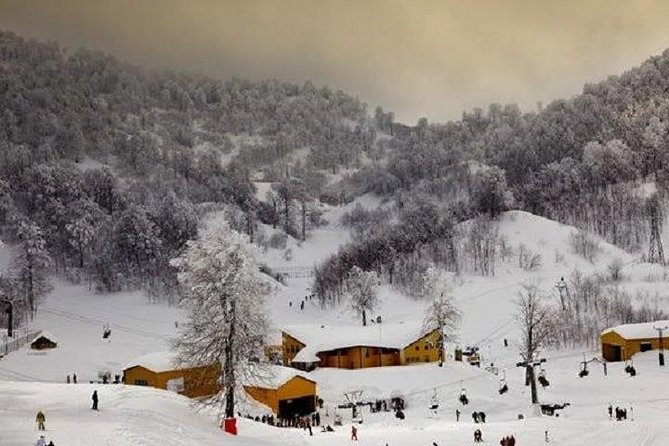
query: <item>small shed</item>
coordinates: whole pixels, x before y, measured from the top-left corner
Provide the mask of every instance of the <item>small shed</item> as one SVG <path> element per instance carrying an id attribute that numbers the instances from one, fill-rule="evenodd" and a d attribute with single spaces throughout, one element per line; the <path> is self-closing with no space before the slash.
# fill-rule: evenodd
<path id="1" fill-rule="evenodd" d="M 660 348 L 660 342 L 657 328 L 664 328 L 669 327 L 669 320 L 659 320 L 659 321 L 631 324 L 625 324 L 610 328 L 602 332 L 601 336 L 602 352 L 602 357 L 608 361 L 624 361 L 628 360 L 636 353 Z M 669 349 L 669 339 L 664 337 L 662 343 L 664 349 Z M 665 334 L 669 334 L 669 330 L 665 330 Z"/>
<path id="2" fill-rule="evenodd" d="M 30 348 L 35 350 L 39 350 L 52 349 L 57 347 L 57 340 L 54 336 L 47 332 L 42 332 L 36 336 L 30 343 Z"/>
<path id="3" fill-rule="evenodd" d="M 123 373 L 123 383 L 131 385 L 147 386 L 170 391 L 194 398 L 213 395 L 220 390 L 219 378 L 221 369 L 219 365 L 186 366 L 178 364 L 172 352 L 156 352 L 138 358 L 125 366 Z"/>
<path id="4" fill-rule="evenodd" d="M 315 411 L 317 396 L 316 382 L 308 377 L 308 375 L 292 368 L 279 366 L 273 366 L 262 372 L 260 376 L 247 381 L 244 386 L 247 394 L 257 401 L 271 408 L 278 418 L 289 418 L 307 415 Z"/>

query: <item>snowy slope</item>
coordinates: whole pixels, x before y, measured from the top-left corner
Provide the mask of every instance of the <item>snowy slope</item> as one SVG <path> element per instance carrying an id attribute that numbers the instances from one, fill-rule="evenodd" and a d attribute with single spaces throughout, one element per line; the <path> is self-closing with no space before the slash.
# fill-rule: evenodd
<path id="1" fill-rule="evenodd" d="M 227 444 L 232 446 L 245 445 L 262 445 L 300 444 L 298 435 L 290 431 L 279 432 L 246 420 L 240 420 L 241 435 L 235 438 L 224 433 L 217 427 L 215 418 L 194 412 L 189 399 L 172 393 L 142 387 L 117 385 L 97 386 L 85 384 L 71 385 L 61 384 L 9 383 L 0 382 L 0 420 L 0 446 L 20 446 L 33 444 L 39 435 L 34 421 L 37 410 L 42 410 L 46 417 L 46 440 L 52 440 L 56 445 L 85 446 L 93 444 L 97 446 L 201 446 Z M 98 390 L 100 412 L 90 410 L 90 398 L 94 389 Z"/>
<path id="2" fill-rule="evenodd" d="M 569 276 L 574 269 L 587 273 L 603 272 L 614 258 L 624 262 L 622 289 L 648 291 L 659 307 L 669 310 L 666 268 L 641 263 L 632 256 L 600 240 L 601 253 L 592 263 L 570 251 L 568 240 L 573 228 L 523 212 L 508 212 L 500 218 L 499 231 L 514 254 L 520 245 L 542 256 L 541 266 L 532 272 L 521 270 L 514 255 L 497 266 L 495 277 L 463 275 L 455 280 L 451 291 L 464 316 L 458 335 L 460 345 L 479 345 L 483 359 L 482 369 L 448 361 L 441 369 L 434 364 L 357 371 L 321 369 L 312 373 L 326 402 L 324 421 L 331 424 L 336 410 L 346 423 L 334 433 L 315 432 L 313 438 L 298 430 L 273 428 L 242 419 L 238 442 L 221 437 L 213 414 L 196 414 L 182 397 L 155 390 L 120 386 L 100 386 L 103 413 L 92 415 L 88 409 L 91 385 L 32 384 L 24 381 L 64 382 L 65 375 L 76 371 L 82 382 L 97 379 L 97 371 L 107 369 L 116 374 L 125 363 L 142 354 L 165 350 L 183 315 L 179 309 L 150 304 L 140 293 L 98 295 L 82 287 L 57 283 L 32 325 L 51 332 L 61 341 L 57 350 L 37 354 L 23 349 L 0 360 L 0 379 L 14 382 L 0 384 L 0 400 L 20 409 L 16 415 L 0 408 L 0 419 L 12 419 L 11 424 L 0 423 L 0 444 L 27 444 L 36 438 L 33 422 L 35 409 L 43 404 L 54 430 L 55 444 L 83 444 L 74 426 L 83 420 L 104 444 L 132 445 L 157 444 L 229 444 L 339 445 L 349 440 L 350 412 L 336 408 L 348 390 L 362 390 L 365 399 L 401 395 L 407 400 L 406 421 L 396 420 L 391 413 L 365 414 L 365 423 L 359 427 L 359 445 L 394 445 L 469 444 L 475 426 L 471 421 L 472 410 L 484 410 L 489 420 L 482 428 L 485 441 L 498 443 L 500 436 L 514 433 L 522 444 L 540 444 L 547 429 L 553 444 L 662 445 L 669 433 L 664 414 L 669 410 L 669 388 L 657 384 L 667 382 L 668 371 L 659 368 L 653 351 L 634 358 L 639 374 L 633 378 L 624 373 L 622 364 L 610 364 L 605 378 L 600 366 L 591 365 L 590 377 L 577 377 L 583 351 L 545 352 L 547 373 L 552 386 L 538 391 L 543 402 L 571 402 L 559 418 L 534 416 L 521 369 L 516 367 L 518 338 L 514 302 L 524 283 L 535 283 L 551 298 L 560 277 Z M 310 293 L 311 278 L 290 279 L 269 298 L 268 308 L 275 330 L 287 325 L 326 324 L 358 326 L 359 320 L 346 306 L 336 309 L 321 309 L 314 300 L 307 300 L 303 311 L 298 304 Z M 350 237 L 338 220 L 354 203 L 341 207 L 326 207 L 329 225 L 315 230 L 307 243 L 288 242 L 294 256 L 286 261 L 281 250 L 268 250 L 265 260 L 270 266 L 312 266 L 337 250 Z M 374 313 L 389 322 L 421 322 L 426 304 L 409 298 L 385 284 L 379 290 L 381 305 Z M 609 403 L 634 408 L 635 420 L 617 423 L 609 420 L 605 410 Z M 472 403 L 462 408 L 456 400 L 462 386 L 466 388 Z M 369 195 L 358 199 L 366 208 L 380 205 L 379 200 Z M 112 330 L 111 342 L 101 340 L 102 325 L 108 322 Z M 504 375 L 511 391 L 501 396 L 496 392 Z M 437 415 L 427 409 L 435 397 L 440 406 Z M 453 420 L 456 407 L 463 411 L 460 423 Z M 499 375 L 484 370 L 494 365 Z M 511 345 L 505 349 L 502 339 L 507 337 Z M 151 438 L 153 430 L 165 435 Z M 139 411 L 148 412 L 144 418 L 136 415 Z M 587 359 L 599 354 L 590 350 Z M 104 443 L 113 437 L 117 442 Z"/>

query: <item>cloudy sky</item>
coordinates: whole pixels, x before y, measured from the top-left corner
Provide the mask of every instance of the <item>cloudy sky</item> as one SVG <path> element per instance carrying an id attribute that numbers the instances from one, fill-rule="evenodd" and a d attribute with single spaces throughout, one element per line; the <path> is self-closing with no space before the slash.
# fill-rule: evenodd
<path id="1" fill-rule="evenodd" d="M 387 110 L 394 110 L 399 120 L 412 124 L 422 115 L 435 122 L 458 118 L 463 110 L 496 102 L 516 102 L 525 110 L 535 109 L 537 103 L 579 93 L 584 83 L 618 73 L 669 47 L 669 1 L 633 0 L 438 0 L 273 0 L 0 0 L 0 26 L 25 36 L 58 41 L 68 47 L 84 46 L 107 51 L 128 61 L 146 66 L 186 70 L 222 78 L 239 77 L 254 79 L 274 78 L 301 83 L 307 79 L 352 93 L 373 106 L 380 104 Z"/>

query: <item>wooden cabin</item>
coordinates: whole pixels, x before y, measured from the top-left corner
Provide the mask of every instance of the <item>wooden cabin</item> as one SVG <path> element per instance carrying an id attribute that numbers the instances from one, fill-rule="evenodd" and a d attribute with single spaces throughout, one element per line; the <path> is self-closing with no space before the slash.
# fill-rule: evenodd
<path id="1" fill-rule="evenodd" d="M 209 396 L 217 393 L 220 389 L 219 379 L 221 370 L 220 365 L 209 365 L 186 367 L 177 365 L 171 352 L 157 352 L 136 359 L 125 367 L 123 373 L 123 383 L 130 385 L 147 386 L 175 392 L 191 398 Z"/>
<path id="2" fill-rule="evenodd" d="M 34 338 L 30 343 L 30 348 L 35 350 L 39 350 L 52 349 L 57 347 L 57 341 L 55 337 L 49 333 L 45 332 L 42 332 Z"/>
<path id="3" fill-rule="evenodd" d="M 439 361 L 441 355 L 440 348 L 440 337 L 437 329 L 425 332 L 417 322 L 407 322 L 405 323 L 380 323 L 367 326 L 314 326 L 310 325 L 285 327 L 282 335 L 283 357 L 283 365 L 305 370 L 310 370 L 316 367 L 330 367 L 348 369 L 402 365 L 416 363 Z"/>
<path id="4" fill-rule="evenodd" d="M 263 373 L 266 377 L 258 377 L 244 385 L 247 394 L 257 401 L 269 407 L 278 418 L 291 418 L 295 416 L 302 416 L 310 414 L 316 410 L 316 403 L 317 397 L 316 382 L 294 369 L 280 366 L 273 366 Z"/>
<path id="5" fill-rule="evenodd" d="M 602 353 L 602 357 L 608 361 L 628 361 L 635 353 L 658 349 L 660 346 L 658 331 L 654 328 L 662 328 L 669 327 L 669 320 L 662 320 L 653 322 L 620 325 L 603 331 L 601 335 Z M 664 349 L 669 349 L 669 341 L 665 335 L 669 335 L 669 329 L 665 329 L 662 345 Z"/>

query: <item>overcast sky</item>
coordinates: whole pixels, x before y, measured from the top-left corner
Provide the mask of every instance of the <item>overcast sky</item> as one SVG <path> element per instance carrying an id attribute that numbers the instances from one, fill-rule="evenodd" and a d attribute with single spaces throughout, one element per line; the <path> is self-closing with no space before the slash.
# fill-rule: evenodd
<path id="1" fill-rule="evenodd" d="M 318 85 L 326 84 L 350 92 L 373 107 L 379 104 L 395 112 L 399 121 L 413 123 L 423 115 L 433 122 L 459 118 L 463 110 L 495 102 L 520 104 L 524 111 L 535 109 L 537 103 L 578 94 L 584 83 L 622 72 L 669 47 L 669 1 L 635 0 L 463 0 L 459 1 L 327 0 L 236 1 L 213 0 L 0 0 L 0 26 L 25 36 L 58 41 L 68 47 L 84 46 L 106 51 L 135 64 L 195 72 L 222 78 L 239 77 L 254 79 L 274 78 L 300 83 L 308 79 Z"/>

